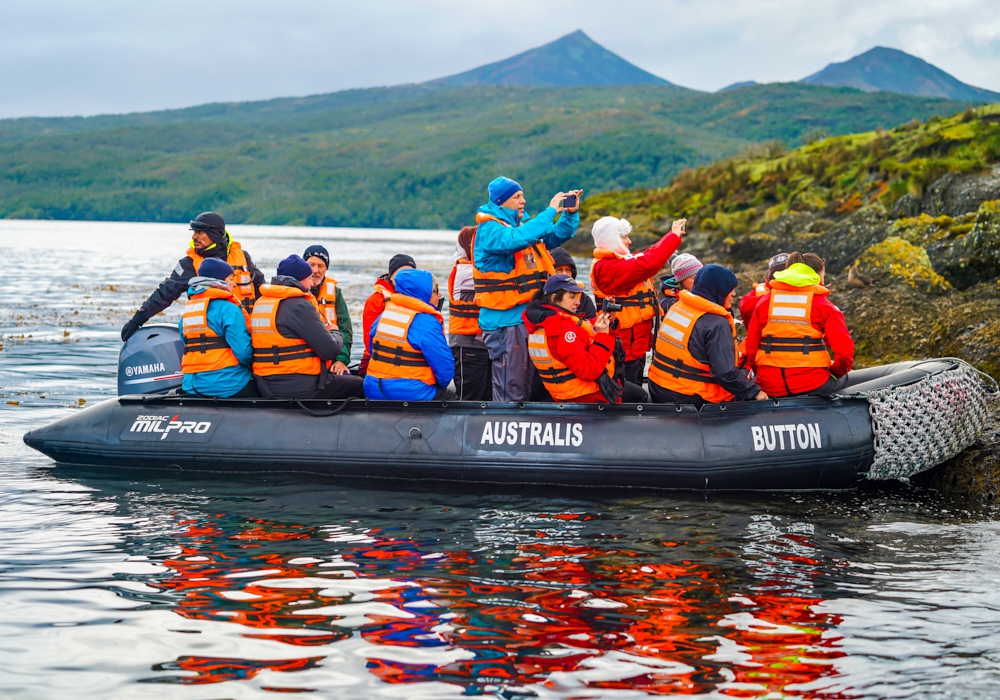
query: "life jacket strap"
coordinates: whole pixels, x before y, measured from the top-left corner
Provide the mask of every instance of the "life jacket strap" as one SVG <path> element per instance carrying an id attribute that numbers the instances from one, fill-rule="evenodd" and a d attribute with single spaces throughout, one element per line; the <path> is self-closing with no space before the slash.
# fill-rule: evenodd
<path id="1" fill-rule="evenodd" d="M 276 365 L 281 363 L 296 360 L 318 358 L 318 355 L 305 343 L 282 347 L 272 346 L 269 348 L 254 348 L 253 353 L 254 363 L 270 363 Z"/>
<path id="2" fill-rule="evenodd" d="M 204 334 L 194 337 L 185 336 L 183 339 L 185 354 L 190 353 L 205 353 L 211 350 L 221 350 L 230 349 L 224 339 L 218 337 L 210 338 Z"/>
<path id="3" fill-rule="evenodd" d="M 387 346 L 375 340 L 372 345 L 371 360 L 376 361 L 384 362 L 391 365 L 405 367 L 430 367 L 422 353 L 407 351 L 400 347 Z"/>
<path id="4" fill-rule="evenodd" d="M 660 370 L 677 378 L 708 384 L 719 384 L 719 381 L 715 378 L 709 372 L 687 365 L 680 360 L 670 358 L 654 350 L 652 357 L 652 364 Z"/>
<path id="5" fill-rule="evenodd" d="M 813 352 L 826 352 L 826 344 L 822 338 L 790 338 L 770 336 L 763 336 L 760 345 L 760 349 L 766 354 L 770 354 L 774 352 L 795 353 L 799 353 L 807 355 Z"/>

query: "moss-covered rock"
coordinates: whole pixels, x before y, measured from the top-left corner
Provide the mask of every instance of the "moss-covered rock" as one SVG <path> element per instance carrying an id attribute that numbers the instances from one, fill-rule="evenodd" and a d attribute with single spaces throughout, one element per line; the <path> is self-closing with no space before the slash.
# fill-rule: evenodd
<path id="1" fill-rule="evenodd" d="M 943 277 L 935 272 L 925 249 L 914 245 L 897 236 L 891 236 L 867 249 L 860 257 L 857 264 L 860 271 L 884 285 L 900 282 L 925 293 L 944 293 L 952 289 L 951 284 Z"/>

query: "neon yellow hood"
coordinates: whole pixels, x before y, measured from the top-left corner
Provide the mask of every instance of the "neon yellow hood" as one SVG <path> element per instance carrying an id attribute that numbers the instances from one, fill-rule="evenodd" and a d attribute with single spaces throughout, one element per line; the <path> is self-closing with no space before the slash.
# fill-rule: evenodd
<path id="1" fill-rule="evenodd" d="M 804 287 L 820 284 L 820 276 L 810 267 L 803 263 L 795 263 L 786 269 L 774 273 L 774 279 L 789 285 L 799 287 Z"/>

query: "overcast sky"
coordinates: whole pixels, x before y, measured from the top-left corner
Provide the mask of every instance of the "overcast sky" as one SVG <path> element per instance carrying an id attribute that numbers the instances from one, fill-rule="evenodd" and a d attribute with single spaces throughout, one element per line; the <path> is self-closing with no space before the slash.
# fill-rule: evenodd
<path id="1" fill-rule="evenodd" d="M 188 106 L 216 101 L 236 101 L 323 93 L 345 89 L 425 81 L 496 61 L 580 29 L 602 45 L 644 69 L 683 86 L 710 91 L 741 80 L 786 81 L 799 79 L 878 45 L 901 49 L 925 59 L 969 84 L 1000 91 L 1000 0 L 576 0 L 572 2 L 537 0 L 409 0 L 405 1 L 333 0 L 0 0 L 0 117 L 118 113 Z"/>

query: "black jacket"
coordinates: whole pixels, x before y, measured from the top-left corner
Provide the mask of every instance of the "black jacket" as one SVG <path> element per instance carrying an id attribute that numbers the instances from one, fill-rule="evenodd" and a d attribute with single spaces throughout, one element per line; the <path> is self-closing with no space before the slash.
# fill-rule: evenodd
<path id="1" fill-rule="evenodd" d="M 190 280 L 196 275 L 192 259 L 185 255 L 178 262 L 169 277 L 163 280 L 158 287 L 142 305 L 133 318 L 139 325 L 143 325 L 151 318 L 167 308 L 183 294 L 187 292 Z M 255 297 L 259 297 L 259 286 L 264 283 L 264 276 L 254 264 L 249 254 L 244 250 L 248 268 L 251 274 L 255 293 Z M 224 260 L 226 255 L 206 256 L 208 257 L 218 257 Z"/>
<path id="2" fill-rule="evenodd" d="M 286 338 L 296 338 L 304 340 L 326 366 L 335 361 L 343 346 L 343 336 L 339 330 L 329 331 L 308 298 L 288 298 L 280 303 L 275 321 L 278 332 Z M 320 383 L 325 377 L 325 373 L 318 377 L 312 375 L 290 374 L 257 378 L 258 387 L 264 396 L 308 398 L 314 395 Z M 293 287 L 307 291 L 299 282 L 289 277 L 276 277 L 271 279 L 271 284 Z"/>

